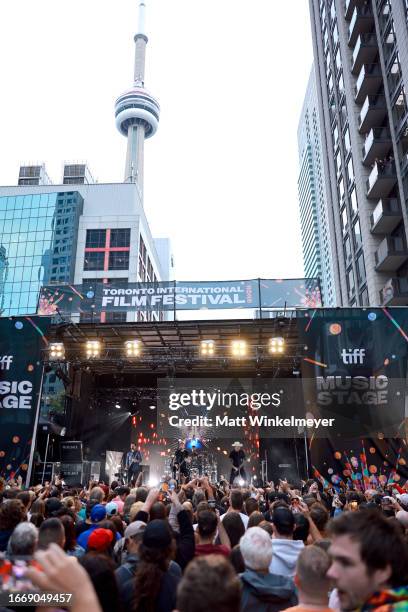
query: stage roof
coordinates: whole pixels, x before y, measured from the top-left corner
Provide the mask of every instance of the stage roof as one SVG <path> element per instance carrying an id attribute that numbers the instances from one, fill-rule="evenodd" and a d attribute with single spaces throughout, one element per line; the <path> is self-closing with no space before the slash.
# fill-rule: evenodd
<path id="1" fill-rule="evenodd" d="M 95 373 L 111 373 L 114 366 L 133 373 L 147 370 L 164 371 L 170 366 L 175 366 L 178 374 L 184 372 L 191 376 L 192 372 L 209 373 L 222 372 L 226 369 L 242 372 L 261 370 L 274 371 L 278 368 L 293 369 L 299 359 L 302 348 L 299 344 L 295 311 L 273 319 L 213 320 L 148 322 L 128 323 L 78 323 L 64 323 L 53 325 L 50 337 L 51 342 L 59 341 L 64 343 L 67 361 L 84 365 L 89 364 Z M 86 340 L 100 340 L 102 344 L 101 355 L 98 359 L 87 360 L 85 350 Z M 139 340 L 141 344 L 141 357 L 129 359 L 125 356 L 124 343 L 128 340 Z M 282 337 L 285 341 L 285 350 L 283 355 L 271 355 L 268 350 L 268 343 L 271 337 Z M 231 343 L 234 339 L 247 341 L 248 352 L 246 357 L 234 358 L 231 353 Z M 209 359 L 201 357 L 199 351 L 201 341 L 212 339 L 215 344 L 215 355 Z"/>

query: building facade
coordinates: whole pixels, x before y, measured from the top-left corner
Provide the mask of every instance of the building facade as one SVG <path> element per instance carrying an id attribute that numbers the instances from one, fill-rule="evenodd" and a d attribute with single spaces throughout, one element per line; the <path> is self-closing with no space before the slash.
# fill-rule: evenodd
<path id="1" fill-rule="evenodd" d="M 323 165 L 319 115 L 314 67 L 312 67 L 299 122 L 297 135 L 298 139 L 299 168 L 298 191 L 302 241 L 304 273 L 306 278 L 319 278 L 324 306 L 332 307 L 337 305 L 336 299 L 333 266 L 333 260 L 329 227 L 328 212 L 325 192 L 326 188 Z"/>
<path id="2" fill-rule="evenodd" d="M 335 260 L 334 276 L 339 305 L 349 306 L 408 305 L 408 251 L 407 246 L 408 224 L 407 206 L 408 196 L 408 110 L 406 96 L 408 81 L 408 35 L 406 2 L 398 0 L 310 0 L 310 6 L 317 85 L 330 234 Z"/>
<path id="3" fill-rule="evenodd" d="M 3 316 L 35 313 L 40 287 L 45 284 L 70 284 L 120 282 L 154 282 L 168 279 L 167 272 L 170 268 L 170 264 L 158 256 L 141 202 L 137 185 L 133 183 L 105 184 L 84 184 L 0 187 L 0 302 Z M 136 314 L 117 313 L 114 320 L 145 320 L 163 318 L 163 313 L 140 312 Z M 109 313 L 96 313 L 91 320 L 105 322 L 112 320 Z"/>

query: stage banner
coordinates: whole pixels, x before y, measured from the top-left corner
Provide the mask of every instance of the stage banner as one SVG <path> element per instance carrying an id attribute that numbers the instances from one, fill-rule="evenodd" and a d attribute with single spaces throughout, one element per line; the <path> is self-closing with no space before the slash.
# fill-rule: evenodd
<path id="1" fill-rule="evenodd" d="M 318 416 L 320 412 L 331 411 L 339 425 L 325 440 L 309 433 L 310 453 L 315 475 L 323 481 L 336 485 L 348 481 L 361 489 L 408 477 L 406 466 L 408 461 L 405 426 L 405 408 L 407 400 L 408 326 L 408 309 L 393 308 L 341 309 L 307 310 L 297 313 L 299 340 L 302 347 L 302 376 L 305 401 L 308 413 Z"/>
<path id="2" fill-rule="evenodd" d="M 51 321 L 49 317 L 34 317 L 25 317 L 0 318 L 0 475 L 7 479 L 21 475 L 24 482 L 28 466 L 38 401 L 41 390 L 42 371 L 41 350 L 47 346 L 48 342 L 46 335 Z"/>
<path id="3" fill-rule="evenodd" d="M 119 312 L 154 311 L 199 310 L 205 309 L 274 308 L 316 307 L 322 306 L 318 279 L 254 279 L 252 280 L 188 282 L 126 283 L 120 282 L 107 284 L 103 283 L 84 283 L 80 285 L 51 285 L 43 287 L 40 294 L 37 314 L 42 315 L 81 313 Z"/>

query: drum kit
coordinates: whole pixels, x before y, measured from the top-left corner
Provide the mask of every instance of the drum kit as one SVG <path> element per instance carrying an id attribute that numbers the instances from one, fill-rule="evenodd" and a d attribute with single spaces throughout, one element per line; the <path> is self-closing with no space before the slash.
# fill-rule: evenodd
<path id="1" fill-rule="evenodd" d="M 205 452 L 198 454 L 194 452 L 194 453 L 190 455 L 184 460 L 188 476 L 187 477 L 188 480 L 193 480 L 203 476 L 207 476 L 211 482 L 216 483 L 218 475 L 217 462 L 214 454 Z M 165 472 L 170 476 L 173 474 L 174 459 L 166 460 Z"/>

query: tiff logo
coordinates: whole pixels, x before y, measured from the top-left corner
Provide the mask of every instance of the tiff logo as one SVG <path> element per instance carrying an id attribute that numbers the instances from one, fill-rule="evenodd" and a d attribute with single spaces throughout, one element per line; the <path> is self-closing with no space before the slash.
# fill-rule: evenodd
<path id="1" fill-rule="evenodd" d="M 341 354 L 342 360 L 344 364 L 363 364 L 364 359 L 365 355 L 365 349 L 342 349 Z"/>
<path id="2" fill-rule="evenodd" d="M 13 360 L 13 356 L 11 355 L 4 356 L 0 357 L 0 370 L 9 370 L 10 368 L 10 366 Z"/>

